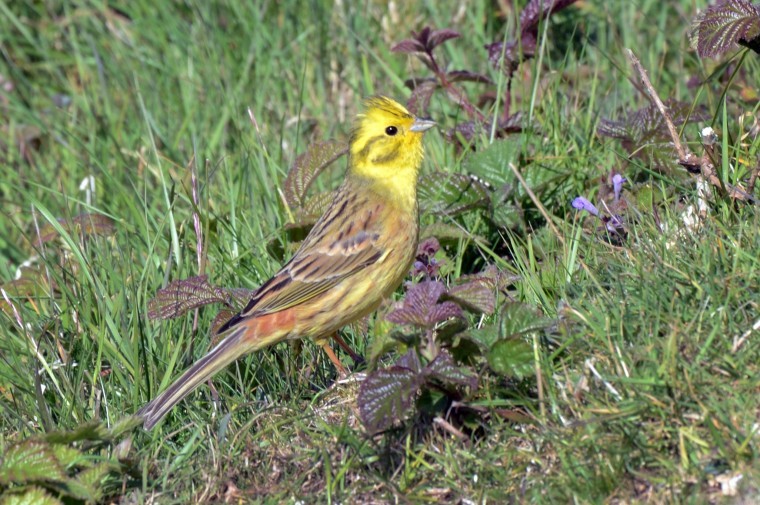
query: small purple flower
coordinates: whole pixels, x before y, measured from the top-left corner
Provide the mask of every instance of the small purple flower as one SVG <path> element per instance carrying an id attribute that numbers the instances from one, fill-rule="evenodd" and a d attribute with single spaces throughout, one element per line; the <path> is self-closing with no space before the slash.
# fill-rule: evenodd
<path id="1" fill-rule="evenodd" d="M 419 244 L 417 251 L 416 260 L 413 264 L 413 275 L 417 275 L 424 274 L 426 278 L 431 278 L 436 277 L 440 268 L 440 263 L 434 257 L 440 249 L 440 245 L 438 241 L 435 237 L 430 237 Z"/>
<path id="2" fill-rule="evenodd" d="M 595 216 L 599 217 L 599 212 L 597 208 L 587 199 L 583 197 L 579 196 L 572 201 L 572 206 L 576 209 L 580 210 L 584 210 Z"/>
<path id="3" fill-rule="evenodd" d="M 620 198 L 621 193 L 623 184 L 628 181 L 620 174 L 615 174 L 612 178 L 614 194 L 614 201 L 617 202 Z"/>
<path id="4" fill-rule="evenodd" d="M 440 268 L 440 263 L 434 258 L 428 259 L 418 255 L 418 260 L 413 263 L 413 270 L 412 274 L 415 276 L 423 274 L 428 278 L 436 277 Z"/>
<path id="5" fill-rule="evenodd" d="M 417 252 L 417 256 L 425 256 L 431 258 L 440 250 L 440 245 L 438 241 L 435 237 L 429 237 L 419 244 Z"/>

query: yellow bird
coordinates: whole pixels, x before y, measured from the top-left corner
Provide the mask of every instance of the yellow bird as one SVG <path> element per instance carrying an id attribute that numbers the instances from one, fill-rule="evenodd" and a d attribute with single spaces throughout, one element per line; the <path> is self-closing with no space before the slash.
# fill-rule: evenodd
<path id="1" fill-rule="evenodd" d="M 346 345 L 336 334 L 340 328 L 369 314 L 400 285 L 414 259 L 418 241 L 417 179 L 423 157 L 422 134 L 436 124 L 432 121 L 415 117 L 404 106 L 385 96 L 366 99 L 364 113 L 357 116 L 350 140 L 348 165 L 345 179 L 327 210 L 316 223 L 294 256 L 270 279 L 255 292 L 245 309 L 230 319 L 219 331 L 223 338 L 211 351 L 187 370 L 166 390 L 137 412 L 144 422 L 145 429 L 151 429 L 182 399 L 199 385 L 237 359 L 249 353 L 288 339 L 311 337 L 319 343 L 339 370 L 345 371 L 326 340 L 332 336 L 341 346 Z"/>

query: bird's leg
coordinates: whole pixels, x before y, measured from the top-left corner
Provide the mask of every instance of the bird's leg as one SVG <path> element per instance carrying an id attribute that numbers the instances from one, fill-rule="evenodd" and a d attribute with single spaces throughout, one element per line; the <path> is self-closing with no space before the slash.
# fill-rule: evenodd
<path id="1" fill-rule="evenodd" d="M 339 336 L 338 331 L 331 336 L 338 344 L 353 360 L 355 365 L 358 365 L 365 362 L 364 358 L 358 354 Z"/>
<path id="2" fill-rule="evenodd" d="M 348 373 L 347 369 L 344 367 L 332 349 L 329 345 L 329 341 L 325 340 L 320 344 L 325 352 L 328 356 L 338 371 L 339 375 L 342 377 L 347 377 Z"/>

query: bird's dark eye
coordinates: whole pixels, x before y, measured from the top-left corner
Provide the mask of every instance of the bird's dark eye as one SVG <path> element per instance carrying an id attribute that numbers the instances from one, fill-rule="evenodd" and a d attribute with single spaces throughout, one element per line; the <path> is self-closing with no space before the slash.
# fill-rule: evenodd
<path id="1" fill-rule="evenodd" d="M 397 127 L 393 126 L 388 126 L 387 128 L 386 126 L 385 132 L 387 135 L 392 136 L 396 135 L 398 131 Z"/>

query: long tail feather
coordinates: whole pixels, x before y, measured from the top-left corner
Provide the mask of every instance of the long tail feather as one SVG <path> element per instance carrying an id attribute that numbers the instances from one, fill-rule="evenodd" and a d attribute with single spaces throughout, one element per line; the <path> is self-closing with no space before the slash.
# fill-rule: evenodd
<path id="1" fill-rule="evenodd" d="M 138 411 L 137 415 L 144 419 L 144 429 L 151 430 L 174 406 L 199 385 L 237 359 L 253 349 L 245 344 L 246 328 L 240 327 L 225 338 L 213 349 L 190 368 L 166 390 Z"/>

